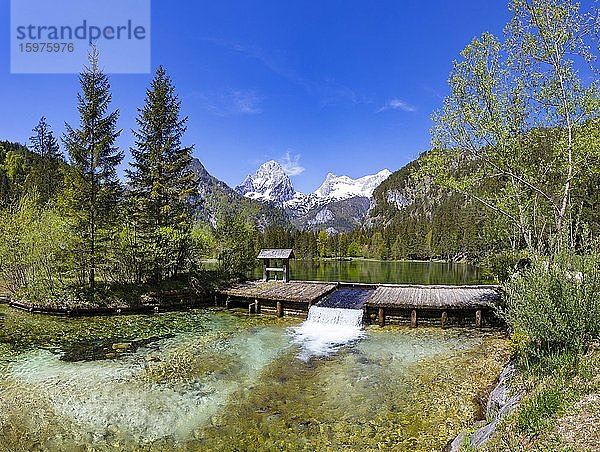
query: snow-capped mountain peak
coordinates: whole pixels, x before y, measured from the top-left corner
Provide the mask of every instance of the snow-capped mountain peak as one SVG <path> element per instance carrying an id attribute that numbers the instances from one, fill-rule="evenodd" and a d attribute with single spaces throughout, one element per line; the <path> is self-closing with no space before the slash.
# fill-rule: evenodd
<path id="1" fill-rule="evenodd" d="M 238 186 L 235 190 L 246 197 L 265 202 L 273 202 L 279 206 L 293 198 L 295 192 L 288 176 L 280 164 L 273 159 L 262 164 L 255 173 L 247 176 L 242 184 Z"/>
<path id="2" fill-rule="evenodd" d="M 292 220 L 300 227 L 316 228 L 337 225 L 341 224 L 343 229 L 347 229 L 360 223 L 368 211 L 373 192 L 391 173 L 387 168 L 375 174 L 353 179 L 348 176 L 338 176 L 330 172 L 317 190 L 309 194 L 303 194 L 294 190 L 289 177 L 278 162 L 270 160 L 259 167 L 255 173 L 247 176 L 243 183 L 234 189 L 245 197 L 265 202 L 271 202 L 285 210 Z"/>
<path id="3" fill-rule="evenodd" d="M 369 198 L 372 197 L 373 192 L 391 173 L 389 170 L 385 169 L 373 175 L 368 175 L 357 179 L 353 179 L 347 176 L 337 176 L 332 173 L 328 173 L 324 182 L 314 193 L 317 197 L 337 199 L 345 199 L 356 196 L 360 196 Z"/>

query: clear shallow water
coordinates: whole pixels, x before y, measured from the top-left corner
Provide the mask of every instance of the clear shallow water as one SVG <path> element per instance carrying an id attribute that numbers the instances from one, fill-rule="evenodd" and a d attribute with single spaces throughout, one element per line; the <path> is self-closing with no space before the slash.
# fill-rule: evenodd
<path id="1" fill-rule="evenodd" d="M 459 263 L 400 261 L 371 261 L 363 260 L 341 261 L 312 261 L 292 260 L 290 268 L 291 278 L 301 280 L 336 281 L 371 283 L 401 283 L 424 284 L 472 284 L 484 282 L 480 270 L 472 265 Z M 262 269 L 257 267 L 252 274 L 247 276 L 258 279 L 262 277 Z"/>
<path id="2" fill-rule="evenodd" d="M 294 342 L 294 335 L 302 321 L 222 312 L 196 311 L 154 315 L 73 319 L 33 316 L 0 305 L 0 450 L 234 450 L 307 450 L 348 447 L 355 450 L 373 450 L 379 447 L 394 447 L 400 450 L 440 450 L 450 438 L 470 421 L 476 408 L 473 399 L 494 381 L 506 356 L 506 342 L 497 334 L 469 330 L 413 329 L 369 327 L 348 345 L 334 348 L 335 354 L 312 356 L 303 343 Z"/>

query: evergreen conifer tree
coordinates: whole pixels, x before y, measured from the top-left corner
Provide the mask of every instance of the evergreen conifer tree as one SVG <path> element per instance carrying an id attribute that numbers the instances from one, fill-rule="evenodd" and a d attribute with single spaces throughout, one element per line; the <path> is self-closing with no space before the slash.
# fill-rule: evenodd
<path id="1" fill-rule="evenodd" d="M 55 197 L 63 184 L 63 179 L 60 169 L 63 158 L 59 148 L 59 144 L 54 135 L 44 116 L 42 116 L 37 124 L 33 129 L 33 134 L 30 138 L 31 151 L 36 155 L 32 163 L 32 167 L 28 177 L 28 186 L 33 185 L 37 189 L 40 202 L 44 204 L 51 199 Z"/>
<path id="2" fill-rule="evenodd" d="M 130 187 L 129 203 L 138 241 L 139 263 L 144 267 L 137 274 L 142 278 L 158 282 L 167 278 L 175 277 L 183 269 L 191 251 L 191 234 L 193 218 L 193 202 L 197 197 L 197 184 L 190 166 L 192 147 L 182 146 L 181 139 L 186 130 L 187 117 L 180 118 L 181 102 L 176 94 L 172 80 L 166 73 L 162 66 L 159 66 L 146 94 L 145 105 L 139 111 L 137 120 L 138 130 L 133 131 L 135 138 L 135 147 L 131 149 L 132 158 L 131 169 L 127 170 Z"/>
<path id="3" fill-rule="evenodd" d="M 117 204 L 121 193 L 121 187 L 115 170 L 123 158 L 123 154 L 114 143 L 121 131 L 117 129 L 118 110 L 109 112 L 111 97 L 109 80 L 99 66 L 97 48 L 92 48 L 89 57 L 89 66 L 85 67 L 79 78 L 82 91 L 78 96 L 78 109 L 80 116 L 80 126 L 75 129 L 65 123 L 66 131 L 63 140 L 69 156 L 70 166 L 66 182 L 65 196 L 67 213 L 72 220 L 78 249 L 75 249 L 81 272 L 81 280 L 87 279 L 87 284 L 92 293 L 95 287 L 96 269 L 105 254 L 103 248 L 115 221 Z"/>

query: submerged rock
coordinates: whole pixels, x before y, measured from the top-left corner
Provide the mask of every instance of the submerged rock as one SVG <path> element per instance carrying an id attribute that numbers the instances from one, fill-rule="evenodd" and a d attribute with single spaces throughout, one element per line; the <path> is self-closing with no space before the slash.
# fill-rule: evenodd
<path id="1" fill-rule="evenodd" d="M 466 437 L 466 432 L 462 432 L 448 445 L 446 450 L 449 452 L 459 452 L 462 444 Z"/>
<path id="2" fill-rule="evenodd" d="M 118 352 L 122 352 L 126 350 L 130 347 L 131 344 L 129 343 L 113 343 L 112 345 L 112 349 Z"/>
<path id="3" fill-rule="evenodd" d="M 498 383 L 491 393 L 486 406 L 486 417 L 488 423 L 474 432 L 469 439 L 469 446 L 476 449 L 484 445 L 494 434 L 500 421 L 515 409 L 522 396 L 522 392 L 511 393 L 509 386 L 515 372 L 514 362 L 510 361 L 504 368 L 500 375 Z M 467 435 L 463 432 L 457 436 L 447 449 L 450 452 L 458 452 L 466 439 Z"/>
<path id="4" fill-rule="evenodd" d="M 148 346 L 153 343 L 162 339 L 168 338 L 174 336 L 171 334 L 167 334 L 160 337 L 156 336 L 143 339 L 127 340 L 120 338 L 94 339 L 76 340 L 65 344 L 58 350 L 62 350 L 61 360 L 68 362 L 93 361 L 107 359 L 112 359 L 116 357 L 123 356 L 136 352 L 139 348 Z"/>
<path id="5" fill-rule="evenodd" d="M 518 393 L 511 396 L 510 391 L 508 386 L 514 375 L 515 371 L 514 362 L 510 361 L 504 368 L 499 378 L 499 382 L 490 395 L 486 409 L 486 419 L 490 420 L 502 415 L 502 413 L 506 414 L 506 410 L 515 405 L 520 398 L 520 394 Z"/>

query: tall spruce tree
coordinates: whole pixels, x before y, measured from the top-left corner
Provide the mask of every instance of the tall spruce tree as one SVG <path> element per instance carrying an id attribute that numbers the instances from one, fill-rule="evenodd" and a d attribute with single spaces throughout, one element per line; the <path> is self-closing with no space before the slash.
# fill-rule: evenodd
<path id="1" fill-rule="evenodd" d="M 117 129 L 118 110 L 108 112 L 111 99 L 109 79 L 99 67 L 98 50 L 94 46 L 89 55 L 89 64 L 79 76 L 82 92 L 78 97 L 78 109 L 80 116 L 80 127 L 74 130 L 69 124 L 65 124 L 66 130 L 63 140 L 69 156 L 70 167 L 66 182 L 65 194 L 67 213 L 72 219 L 79 250 L 75 250 L 80 266 L 82 283 L 87 278 L 87 284 L 92 294 L 95 287 L 96 269 L 103 259 L 105 243 L 116 216 L 116 208 L 121 192 L 121 188 L 117 175 L 116 168 L 123 159 L 123 153 L 115 145 L 115 141 L 122 131 Z"/>
<path id="2" fill-rule="evenodd" d="M 138 261 L 142 267 L 138 273 L 140 278 L 157 282 L 174 277 L 183 269 L 191 251 L 191 235 L 193 216 L 193 200 L 197 198 L 197 184 L 193 173 L 190 168 L 192 147 L 182 146 L 181 139 L 186 130 L 187 117 L 180 118 L 181 102 L 177 96 L 172 80 L 160 65 L 147 91 L 144 108 L 140 108 L 137 120 L 138 130 L 133 132 L 135 139 L 135 147 L 131 149 L 132 158 L 131 168 L 127 173 L 131 189 L 129 199 L 138 242 Z"/>
<path id="3" fill-rule="evenodd" d="M 29 181 L 28 186 L 33 185 L 37 189 L 39 196 L 39 200 L 43 204 L 55 197 L 57 193 L 63 185 L 63 178 L 60 171 L 60 166 L 63 160 L 62 152 L 60 152 L 59 145 L 50 127 L 46 122 L 46 118 L 42 116 L 37 124 L 33 129 L 33 134 L 30 138 L 30 149 L 35 155 L 31 165 L 31 170 L 28 176 Z"/>

